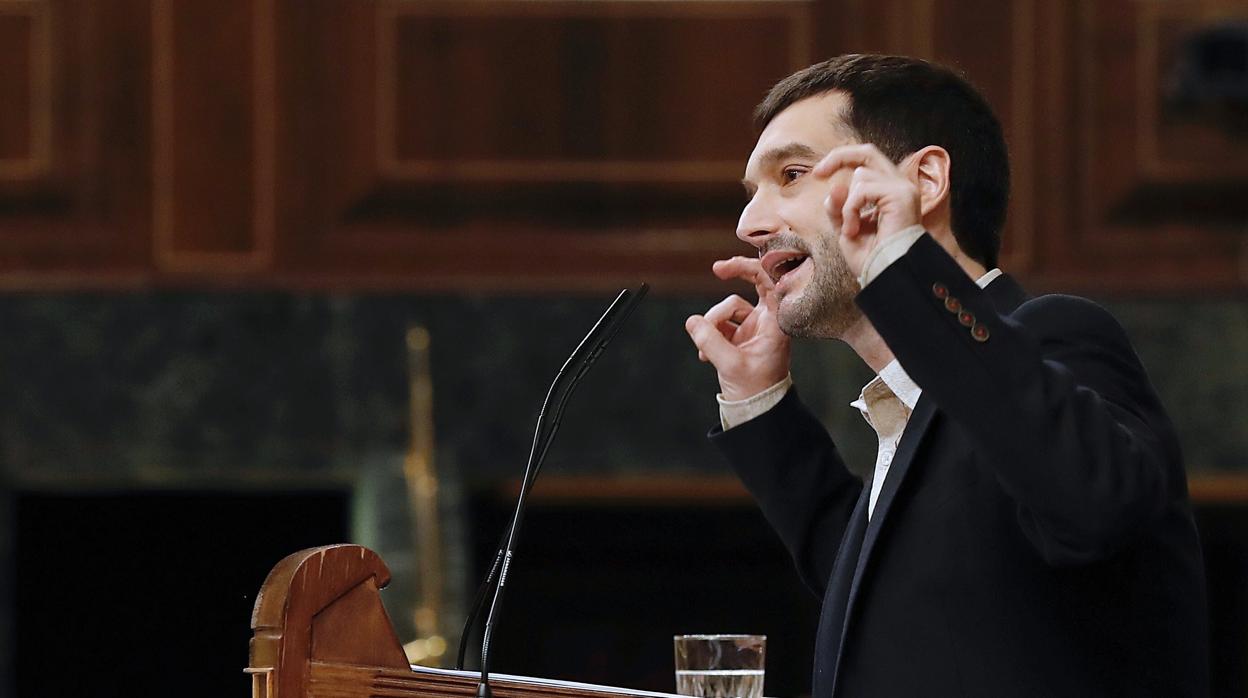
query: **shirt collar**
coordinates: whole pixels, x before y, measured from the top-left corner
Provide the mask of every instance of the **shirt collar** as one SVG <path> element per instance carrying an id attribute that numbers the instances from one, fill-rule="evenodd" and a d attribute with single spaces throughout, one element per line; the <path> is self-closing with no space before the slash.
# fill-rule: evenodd
<path id="1" fill-rule="evenodd" d="M 987 272 L 976 281 L 976 284 L 981 288 L 986 288 L 987 285 L 1003 274 L 1002 270 L 998 268 L 993 268 Z"/>
<path id="2" fill-rule="evenodd" d="M 870 423 L 870 406 L 879 400 L 895 397 L 902 402 L 908 410 L 913 410 L 921 394 L 921 390 L 906 373 L 898 361 L 895 359 L 882 369 L 880 373 L 862 388 L 859 397 L 850 405 L 861 411 Z"/>
<path id="3" fill-rule="evenodd" d="M 921 390 L 908 375 L 902 367 L 898 360 L 894 359 L 882 369 L 878 377 L 889 389 L 908 409 L 913 410 L 921 394 Z"/>

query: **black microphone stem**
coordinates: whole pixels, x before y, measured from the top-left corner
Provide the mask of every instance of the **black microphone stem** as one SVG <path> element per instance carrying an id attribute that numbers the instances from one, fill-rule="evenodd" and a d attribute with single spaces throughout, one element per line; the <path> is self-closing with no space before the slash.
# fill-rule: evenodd
<path id="1" fill-rule="evenodd" d="M 470 613 L 464 625 L 460 640 L 456 665 L 457 669 L 463 669 L 469 635 L 484 606 L 485 600 L 499 573 L 511 528 L 505 529 L 497 547 L 496 556 L 486 577 L 475 595 Z M 583 368 L 573 379 L 567 391 L 559 403 L 537 462 L 533 478 L 528 485 L 528 489 L 522 490 L 520 496 L 524 498 L 535 483 L 536 477 L 551 445 L 555 434 L 561 422 L 561 417 L 569 398 L 574 391 L 580 378 L 585 373 Z"/>
<path id="2" fill-rule="evenodd" d="M 547 408 L 563 373 L 567 366 L 566 362 L 548 392 L 538 419 L 538 424 L 531 449 L 529 461 L 522 482 L 518 499 L 508 531 L 506 544 L 503 549 L 502 562 L 489 612 L 486 619 L 482 635 L 481 664 L 481 678 L 477 692 L 478 698 L 491 698 L 492 694 L 488 680 L 489 671 L 488 667 L 489 649 L 494 620 L 499 612 L 514 547 L 518 537 L 520 523 L 527 499 L 525 495 L 529 489 L 535 472 L 534 463 L 539 451 L 539 444 L 542 439 L 542 428 Z"/>
<path id="3" fill-rule="evenodd" d="M 624 306 L 621 312 L 616 311 L 631 294 L 627 289 L 621 292 L 558 372 L 539 413 L 529 459 L 522 482 L 516 507 L 506 536 L 506 541 L 477 597 L 483 602 L 494 573 L 498 569 L 493 598 L 482 635 L 481 680 L 478 689 L 478 698 L 490 698 L 492 694 L 489 685 L 489 649 L 494 620 L 499 613 L 511 560 L 518 538 L 528 493 L 531 489 L 559 426 L 563 412 L 576 386 L 603 349 L 618 332 L 623 319 L 627 318 L 648 287 L 643 284 L 637 295 Z M 544 430 L 546 414 L 551 402 L 568 368 L 580 363 L 567 389 L 558 401 L 549 427 Z M 470 617 L 461 640 L 459 663 L 462 667 L 464 641 L 480 609 L 477 605 Z"/>
<path id="4" fill-rule="evenodd" d="M 564 410 L 581 379 L 604 349 L 618 333 L 636 306 L 645 296 L 650 288 L 644 282 L 632 297 L 611 320 L 611 324 L 603 330 L 597 343 L 590 348 L 577 372 L 573 376 L 567 389 L 558 402 L 551 425 L 546 431 L 541 451 L 535 465 L 533 477 L 519 496 L 526 496 L 533 486 L 560 424 Z M 477 620 L 484 609 L 485 601 L 499 574 L 504 557 L 504 552 L 510 531 L 509 526 L 500 537 L 495 558 L 485 578 L 474 596 L 470 612 L 462 628 L 455 668 L 463 670 L 468 642 Z M 609 316 L 626 294 L 621 293 L 600 319 L 599 324 Z M 565 369 L 577 359 L 584 341 L 564 365 Z M 595 334 L 593 329 L 587 339 Z"/>
<path id="5" fill-rule="evenodd" d="M 539 469 L 552 440 L 557 423 L 573 387 L 596 357 L 595 353 L 618 332 L 618 321 L 627 316 L 635 305 L 636 299 L 624 307 L 625 311 L 622 316 L 617 316 L 616 311 L 629 296 L 631 291 L 624 289 L 620 293 L 574 350 L 556 375 L 538 418 L 533 447 L 535 449 L 540 440 L 542 447 L 537 459 Z M 471 609 L 463 628 L 457 653 L 456 668 L 463 669 L 467 646 L 472 630 L 484 607 L 484 603 L 497 578 L 511 531 L 511 526 L 505 528 L 497 546 L 496 557 L 474 598 Z M 577 373 L 573 375 L 569 389 L 562 397 L 556 410 L 555 427 L 543 430 L 543 419 L 554 391 L 569 367 L 579 362 L 581 364 Z M 526 469 L 526 477 L 533 464 L 532 451 Z M 524 497 L 533 484 L 530 480 L 527 489 L 522 489 L 520 497 Z M 643 283 L 638 300 L 649 288 Z M 608 321 L 615 321 L 615 325 L 607 326 Z"/>

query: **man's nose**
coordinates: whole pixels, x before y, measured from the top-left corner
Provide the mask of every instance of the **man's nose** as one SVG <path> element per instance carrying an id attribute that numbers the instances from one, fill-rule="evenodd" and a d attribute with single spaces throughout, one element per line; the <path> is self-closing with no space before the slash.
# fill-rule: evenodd
<path id="1" fill-rule="evenodd" d="M 765 245 L 768 240 L 782 229 L 782 225 L 774 207 L 770 205 L 765 196 L 760 192 L 753 197 L 743 210 L 738 222 L 736 234 L 739 239 L 756 247 L 760 248 Z"/>

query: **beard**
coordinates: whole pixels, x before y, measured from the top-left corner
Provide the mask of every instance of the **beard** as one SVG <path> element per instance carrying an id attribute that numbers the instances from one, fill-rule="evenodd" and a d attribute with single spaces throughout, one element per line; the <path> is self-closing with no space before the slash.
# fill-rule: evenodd
<path id="1" fill-rule="evenodd" d="M 777 236 L 768 247 L 797 249 L 808 254 L 813 267 L 810 278 L 804 287 L 796 292 L 779 299 L 777 319 L 781 330 L 793 337 L 806 338 L 841 339 L 848 329 L 863 317 L 853 300 L 861 289 L 857 279 L 848 266 L 835 240 L 835 235 L 828 233 L 819 236 L 812 249 L 800 238 L 790 233 Z"/>

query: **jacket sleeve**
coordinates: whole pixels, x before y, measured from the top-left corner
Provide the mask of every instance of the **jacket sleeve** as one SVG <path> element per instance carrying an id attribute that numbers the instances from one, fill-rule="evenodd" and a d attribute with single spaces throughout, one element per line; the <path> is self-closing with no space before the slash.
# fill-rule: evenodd
<path id="1" fill-rule="evenodd" d="M 717 427 L 708 435 L 758 502 L 763 513 L 793 556 L 803 580 L 816 595 L 822 597 L 844 532 L 864 483 L 848 471 L 824 426 L 800 401 L 796 388 L 791 388 L 780 403 L 762 415 L 726 431 Z"/>
<path id="2" fill-rule="evenodd" d="M 929 398 L 969 436 L 978 456 L 1017 505 L 1018 523 L 1044 559 L 1054 565 L 1082 564 L 1112 555 L 1159 517 L 1166 507 L 1186 497 L 1186 483 L 1173 431 L 1123 330 L 1107 312 L 1088 300 L 1065 296 L 1046 296 L 1026 302 L 1008 317 L 999 314 L 988 297 L 934 240 L 925 235 L 859 293 L 858 304 L 905 369 Z"/>

